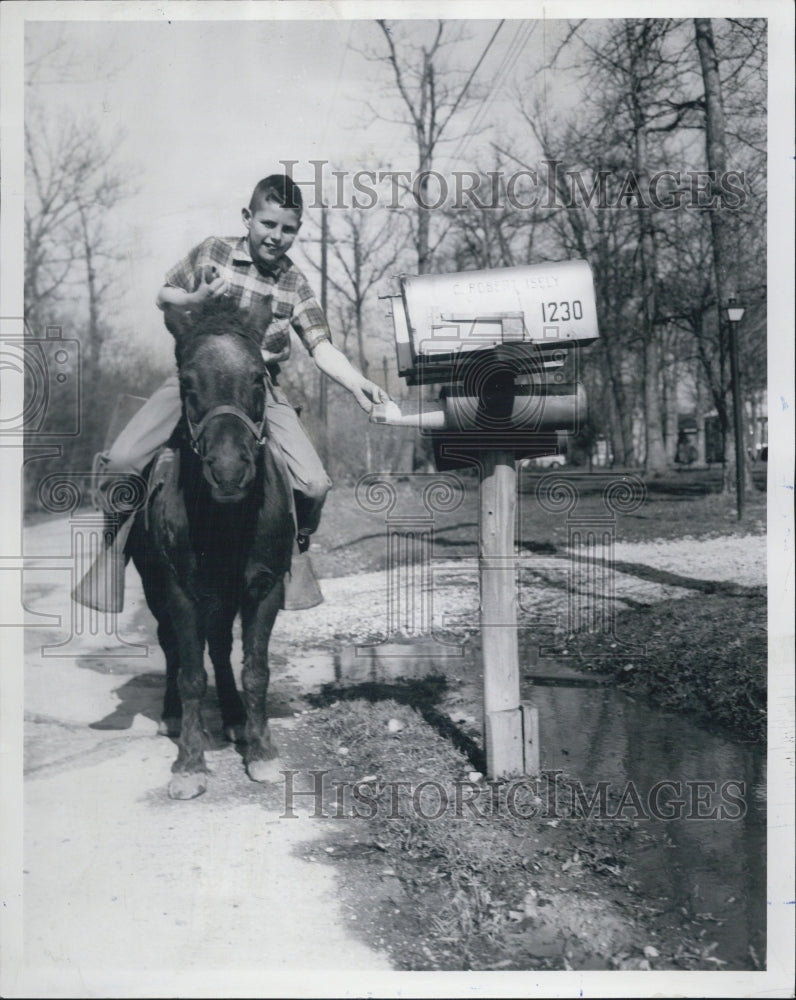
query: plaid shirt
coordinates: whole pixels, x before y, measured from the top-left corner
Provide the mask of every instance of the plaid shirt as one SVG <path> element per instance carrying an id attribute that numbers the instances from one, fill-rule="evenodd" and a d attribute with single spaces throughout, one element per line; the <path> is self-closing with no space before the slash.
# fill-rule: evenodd
<path id="1" fill-rule="evenodd" d="M 304 275 L 286 255 L 280 258 L 270 272 L 260 270 L 250 256 L 247 237 L 210 237 L 194 248 L 166 274 L 165 284 L 191 292 L 195 291 L 202 279 L 203 270 L 206 265 L 215 265 L 218 271 L 227 278 L 230 287 L 228 294 L 241 310 L 249 310 L 255 300 L 271 298 L 272 320 L 263 332 L 262 347 L 274 353 L 290 350 L 289 326 L 293 328 L 310 353 L 321 341 L 332 341 L 325 316 Z"/>

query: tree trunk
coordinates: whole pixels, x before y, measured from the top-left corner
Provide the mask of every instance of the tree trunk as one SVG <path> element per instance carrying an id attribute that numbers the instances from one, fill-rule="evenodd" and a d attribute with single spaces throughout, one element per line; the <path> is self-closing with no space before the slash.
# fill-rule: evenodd
<path id="1" fill-rule="evenodd" d="M 355 319 L 359 361 L 360 369 L 365 377 L 369 378 L 369 363 L 365 352 L 364 337 L 362 314 L 362 302 L 358 300 L 355 309 Z"/>
<path id="2" fill-rule="evenodd" d="M 721 82 L 710 18 L 694 18 L 694 24 L 705 93 L 706 153 L 708 168 L 715 180 L 709 185 L 710 195 L 721 196 L 720 182 L 727 169 L 727 148 Z M 712 237 L 719 331 L 727 331 L 727 321 L 724 315 L 729 299 L 736 294 L 736 279 L 730 229 L 727 213 L 715 209 L 709 212 Z M 735 480 L 734 432 L 728 420 L 725 438 L 725 458 L 723 492 L 729 493 L 733 491 Z M 740 386 L 738 395 L 742 399 Z M 745 486 L 749 477 L 745 476 Z"/>
<path id="3" fill-rule="evenodd" d="M 608 339 L 604 337 L 601 341 L 605 388 L 606 395 L 610 402 L 612 448 L 615 464 L 622 466 L 632 465 L 634 461 L 632 438 L 632 419 L 629 415 L 624 387 L 621 380 L 621 372 L 617 371 L 613 354 Z"/>
<path id="4" fill-rule="evenodd" d="M 655 327 L 657 310 L 655 280 L 656 249 L 652 224 L 648 209 L 642 207 L 638 209 L 641 234 L 640 252 L 642 296 L 642 315 L 644 348 L 645 472 L 656 474 L 666 471 L 668 465 L 663 435 L 663 416 L 659 384 L 660 362 L 660 347 Z M 636 130 L 636 169 L 640 187 L 645 191 L 647 178 L 646 131 L 643 122 L 639 121 Z"/>
<path id="5" fill-rule="evenodd" d="M 418 275 L 429 273 L 431 266 L 429 243 L 429 230 L 430 222 L 429 211 L 421 205 L 417 205 L 417 242 L 416 246 L 418 265 Z M 418 191 L 420 200 L 425 201 L 428 189 L 428 182 L 424 178 L 419 185 Z"/>
<path id="6" fill-rule="evenodd" d="M 703 395 L 701 371 L 698 359 L 695 368 L 695 416 L 697 429 L 696 444 L 696 464 L 703 467 L 706 463 L 706 447 L 704 417 Z"/>
<path id="7" fill-rule="evenodd" d="M 644 347 L 644 403 L 645 425 L 645 471 L 656 474 L 666 471 L 668 465 L 663 437 L 663 420 L 659 386 L 660 354 L 657 338 L 653 335 L 649 337 Z"/>
<path id="8" fill-rule="evenodd" d="M 94 254 L 94 248 L 85 209 L 80 205 L 79 212 L 82 234 L 84 259 L 86 270 L 88 305 L 88 322 L 86 335 L 83 339 L 84 353 L 83 369 L 81 375 L 86 386 L 97 387 L 100 383 L 99 372 L 102 343 L 102 334 L 100 318 L 101 308 L 101 295 L 97 282 Z M 96 422 L 97 410 L 90 405 L 86 394 L 84 398 L 84 406 L 89 405 L 89 409 L 85 410 L 83 416 L 84 426 L 88 433 L 89 454 L 99 451 L 106 443 L 107 426 L 97 426 Z"/>
<path id="9" fill-rule="evenodd" d="M 678 370 L 676 344 L 673 351 L 669 341 L 661 348 L 664 352 L 663 385 L 662 405 L 663 409 L 663 424 L 665 432 L 665 446 L 667 462 L 671 467 L 676 460 L 679 443 L 679 421 Z"/>

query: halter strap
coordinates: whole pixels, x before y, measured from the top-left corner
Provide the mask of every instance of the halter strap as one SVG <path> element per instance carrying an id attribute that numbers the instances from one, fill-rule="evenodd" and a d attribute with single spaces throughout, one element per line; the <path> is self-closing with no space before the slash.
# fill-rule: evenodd
<path id="1" fill-rule="evenodd" d="M 191 439 L 191 448 L 198 453 L 198 444 L 210 421 L 216 417 L 225 414 L 232 415 L 241 421 L 254 436 L 259 446 L 265 442 L 266 409 L 264 405 L 262 418 L 258 427 L 241 409 L 231 405 L 219 405 L 208 411 L 203 417 L 198 425 L 194 425 L 186 413 L 186 419 Z"/>

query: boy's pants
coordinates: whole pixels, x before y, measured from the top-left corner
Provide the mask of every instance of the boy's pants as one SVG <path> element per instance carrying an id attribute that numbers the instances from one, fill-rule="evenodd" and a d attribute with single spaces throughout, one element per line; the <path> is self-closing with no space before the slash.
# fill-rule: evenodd
<path id="1" fill-rule="evenodd" d="M 332 484 L 295 411 L 280 388 L 269 383 L 266 392 L 267 425 L 272 438 L 279 446 L 285 458 L 295 496 L 298 530 L 299 534 L 312 534 L 318 527 L 325 498 Z M 107 474 L 140 473 L 169 438 L 181 416 L 181 402 L 177 375 L 172 375 L 153 394 L 123 429 L 105 456 L 102 471 Z"/>

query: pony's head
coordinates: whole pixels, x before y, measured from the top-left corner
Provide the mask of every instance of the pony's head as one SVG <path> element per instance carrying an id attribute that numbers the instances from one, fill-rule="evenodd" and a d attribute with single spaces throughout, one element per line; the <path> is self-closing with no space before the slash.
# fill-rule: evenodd
<path id="1" fill-rule="evenodd" d="M 266 370 L 259 347 L 261 332 L 267 324 L 268 315 L 244 316 L 234 304 L 225 299 L 209 300 L 187 314 L 172 308 L 166 308 L 166 324 L 174 337 L 181 396 L 187 433 L 192 448 L 201 460 L 203 473 L 215 501 L 223 503 L 237 502 L 246 498 L 255 478 L 259 450 L 266 433 L 265 402 Z"/>

